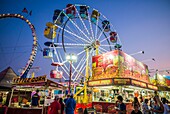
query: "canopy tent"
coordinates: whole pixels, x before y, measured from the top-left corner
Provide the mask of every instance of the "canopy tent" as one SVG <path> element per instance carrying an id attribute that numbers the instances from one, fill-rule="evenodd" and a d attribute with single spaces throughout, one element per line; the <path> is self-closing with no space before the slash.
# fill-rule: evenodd
<path id="1" fill-rule="evenodd" d="M 0 72 L 0 90 L 2 90 L 11 89 L 12 87 L 12 83 L 11 83 L 13 79 L 14 78 L 18 77 L 16 73 L 15 73 L 11 67 L 9 67 L 4 70 Z"/>
<path id="2" fill-rule="evenodd" d="M 168 79 L 169 80 L 170 80 L 170 76 L 168 76 L 164 75 L 164 78 Z"/>

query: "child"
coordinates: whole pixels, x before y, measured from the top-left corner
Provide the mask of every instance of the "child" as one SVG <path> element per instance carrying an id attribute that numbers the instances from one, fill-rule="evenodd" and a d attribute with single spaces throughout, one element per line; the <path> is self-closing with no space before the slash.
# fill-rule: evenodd
<path id="1" fill-rule="evenodd" d="M 139 109 L 139 105 L 135 104 L 134 106 L 134 110 L 130 113 L 133 114 L 142 114 L 142 113 Z"/>

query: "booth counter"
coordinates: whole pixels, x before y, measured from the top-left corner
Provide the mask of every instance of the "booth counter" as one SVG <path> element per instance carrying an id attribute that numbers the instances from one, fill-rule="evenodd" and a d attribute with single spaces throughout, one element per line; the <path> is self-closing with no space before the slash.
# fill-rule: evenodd
<path id="1" fill-rule="evenodd" d="M 88 81 L 88 87 L 91 87 L 92 89 L 92 106 L 95 107 L 98 112 L 109 113 L 107 112 L 112 112 L 112 113 L 116 111 L 115 108 L 115 103 L 117 100 L 117 96 L 120 95 L 122 96 L 124 100 L 122 101 L 126 104 L 127 110 L 128 114 L 129 113 L 131 112 L 133 108 L 132 106 L 132 102 L 134 98 L 134 96 L 138 96 L 141 95 L 145 97 L 147 97 L 153 95 L 155 90 L 158 90 L 158 87 L 147 83 L 142 81 L 137 80 L 128 78 L 113 78 L 109 79 L 105 79 Z"/>

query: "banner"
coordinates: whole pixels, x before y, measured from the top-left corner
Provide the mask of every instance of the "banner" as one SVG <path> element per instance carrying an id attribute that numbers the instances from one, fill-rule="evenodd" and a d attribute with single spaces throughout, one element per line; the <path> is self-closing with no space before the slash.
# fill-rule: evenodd
<path id="1" fill-rule="evenodd" d="M 122 51 L 118 50 L 113 50 L 115 51 L 108 52 L 100 55 L 94 56 L 92 58 L 92 79 L 96 80 L 97 79 L 114 78 L 130 78 L 142 81 L 148 83 L 149 83 L 148 70 L 148 69 L 147 65 L 143 64 L 143 63 L 136 60 L 131 56 L 127 54 Z"/>
<path id="2" fill-rule="evenodd" d="M 104 86 L 109 85 L 113 85 L 113 80 L 112 79 L 108 79 L 106 80 L 100 80 L 88 81 L 88 86 L 100 86 L 100 85 Z"/>
<path id="3" fill-rule="evenodd" d="M 12 83 L 13 84 L 27 84 L 41 82 L 45 82 L 46 80 L 46 75 L 43 75 L 45 76 L 41 76 L 32 78 L 13 78 Z"/>

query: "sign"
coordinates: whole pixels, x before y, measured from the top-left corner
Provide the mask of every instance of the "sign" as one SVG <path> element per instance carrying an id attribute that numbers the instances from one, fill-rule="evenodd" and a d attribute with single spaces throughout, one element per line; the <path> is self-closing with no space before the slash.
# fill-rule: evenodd
<path id="1" fill-rule="evenodd" d="M 114 79 L 114 84 L 117 85 L 130 85 L 130 79 Z"/>
<path id="2" fill-rule="evenodd" d="M 138 86 L 146 88 L 147 87 L 146 83 L 134 80 L 131 80 L 131 84 L 135 86 Z"/>
<path id="3" fill-rule="evenodd" d="M 90 81 L 88 82 L 88 86 L 94 86 L 105 85 L 109 85 L 113 84 L 113 80 L 111 79 L 107 79 L 109 80 L 100 80 Z"/>
<path id="4" fill-rule="evenodd" d="M 13 78 L 12 83 L 13 84 L 27 84 L 41 82 L 45 82 L 46 80 L 46 75 L 43 75 L 45 76 L 41 76 L 32 78 Z"/>
<path id="5" fill-rule="evenodd" d="M 94 80 L 108 78 L 112 78 L 117 76 L 118 74 L 118 61 L 119 63 L 118 54 L 118 50 L 114 50 L 116 51 L 113 51 L 102 54 L 95 56 L 92 57 L 92 76 Z"/>
<path id="6" fill-rule="evenodd" d="M 118 50 L 114 50 L 100 55 L 94 56 L 92 58 L 92 79 L 95 80 L 99 79 L 114 78 L 129 78 L 139 80 L 144 82 L 149 83 L 148 68 L 148 66 L 137 60 L 131 56 L 127 54 L 122 51 Z"/>
<path id="7" fill-rule="evenodd" d="M 149 89 L 158 90 L 158 87 L 157 86 L 148 84 L 148 87 Z"/>

